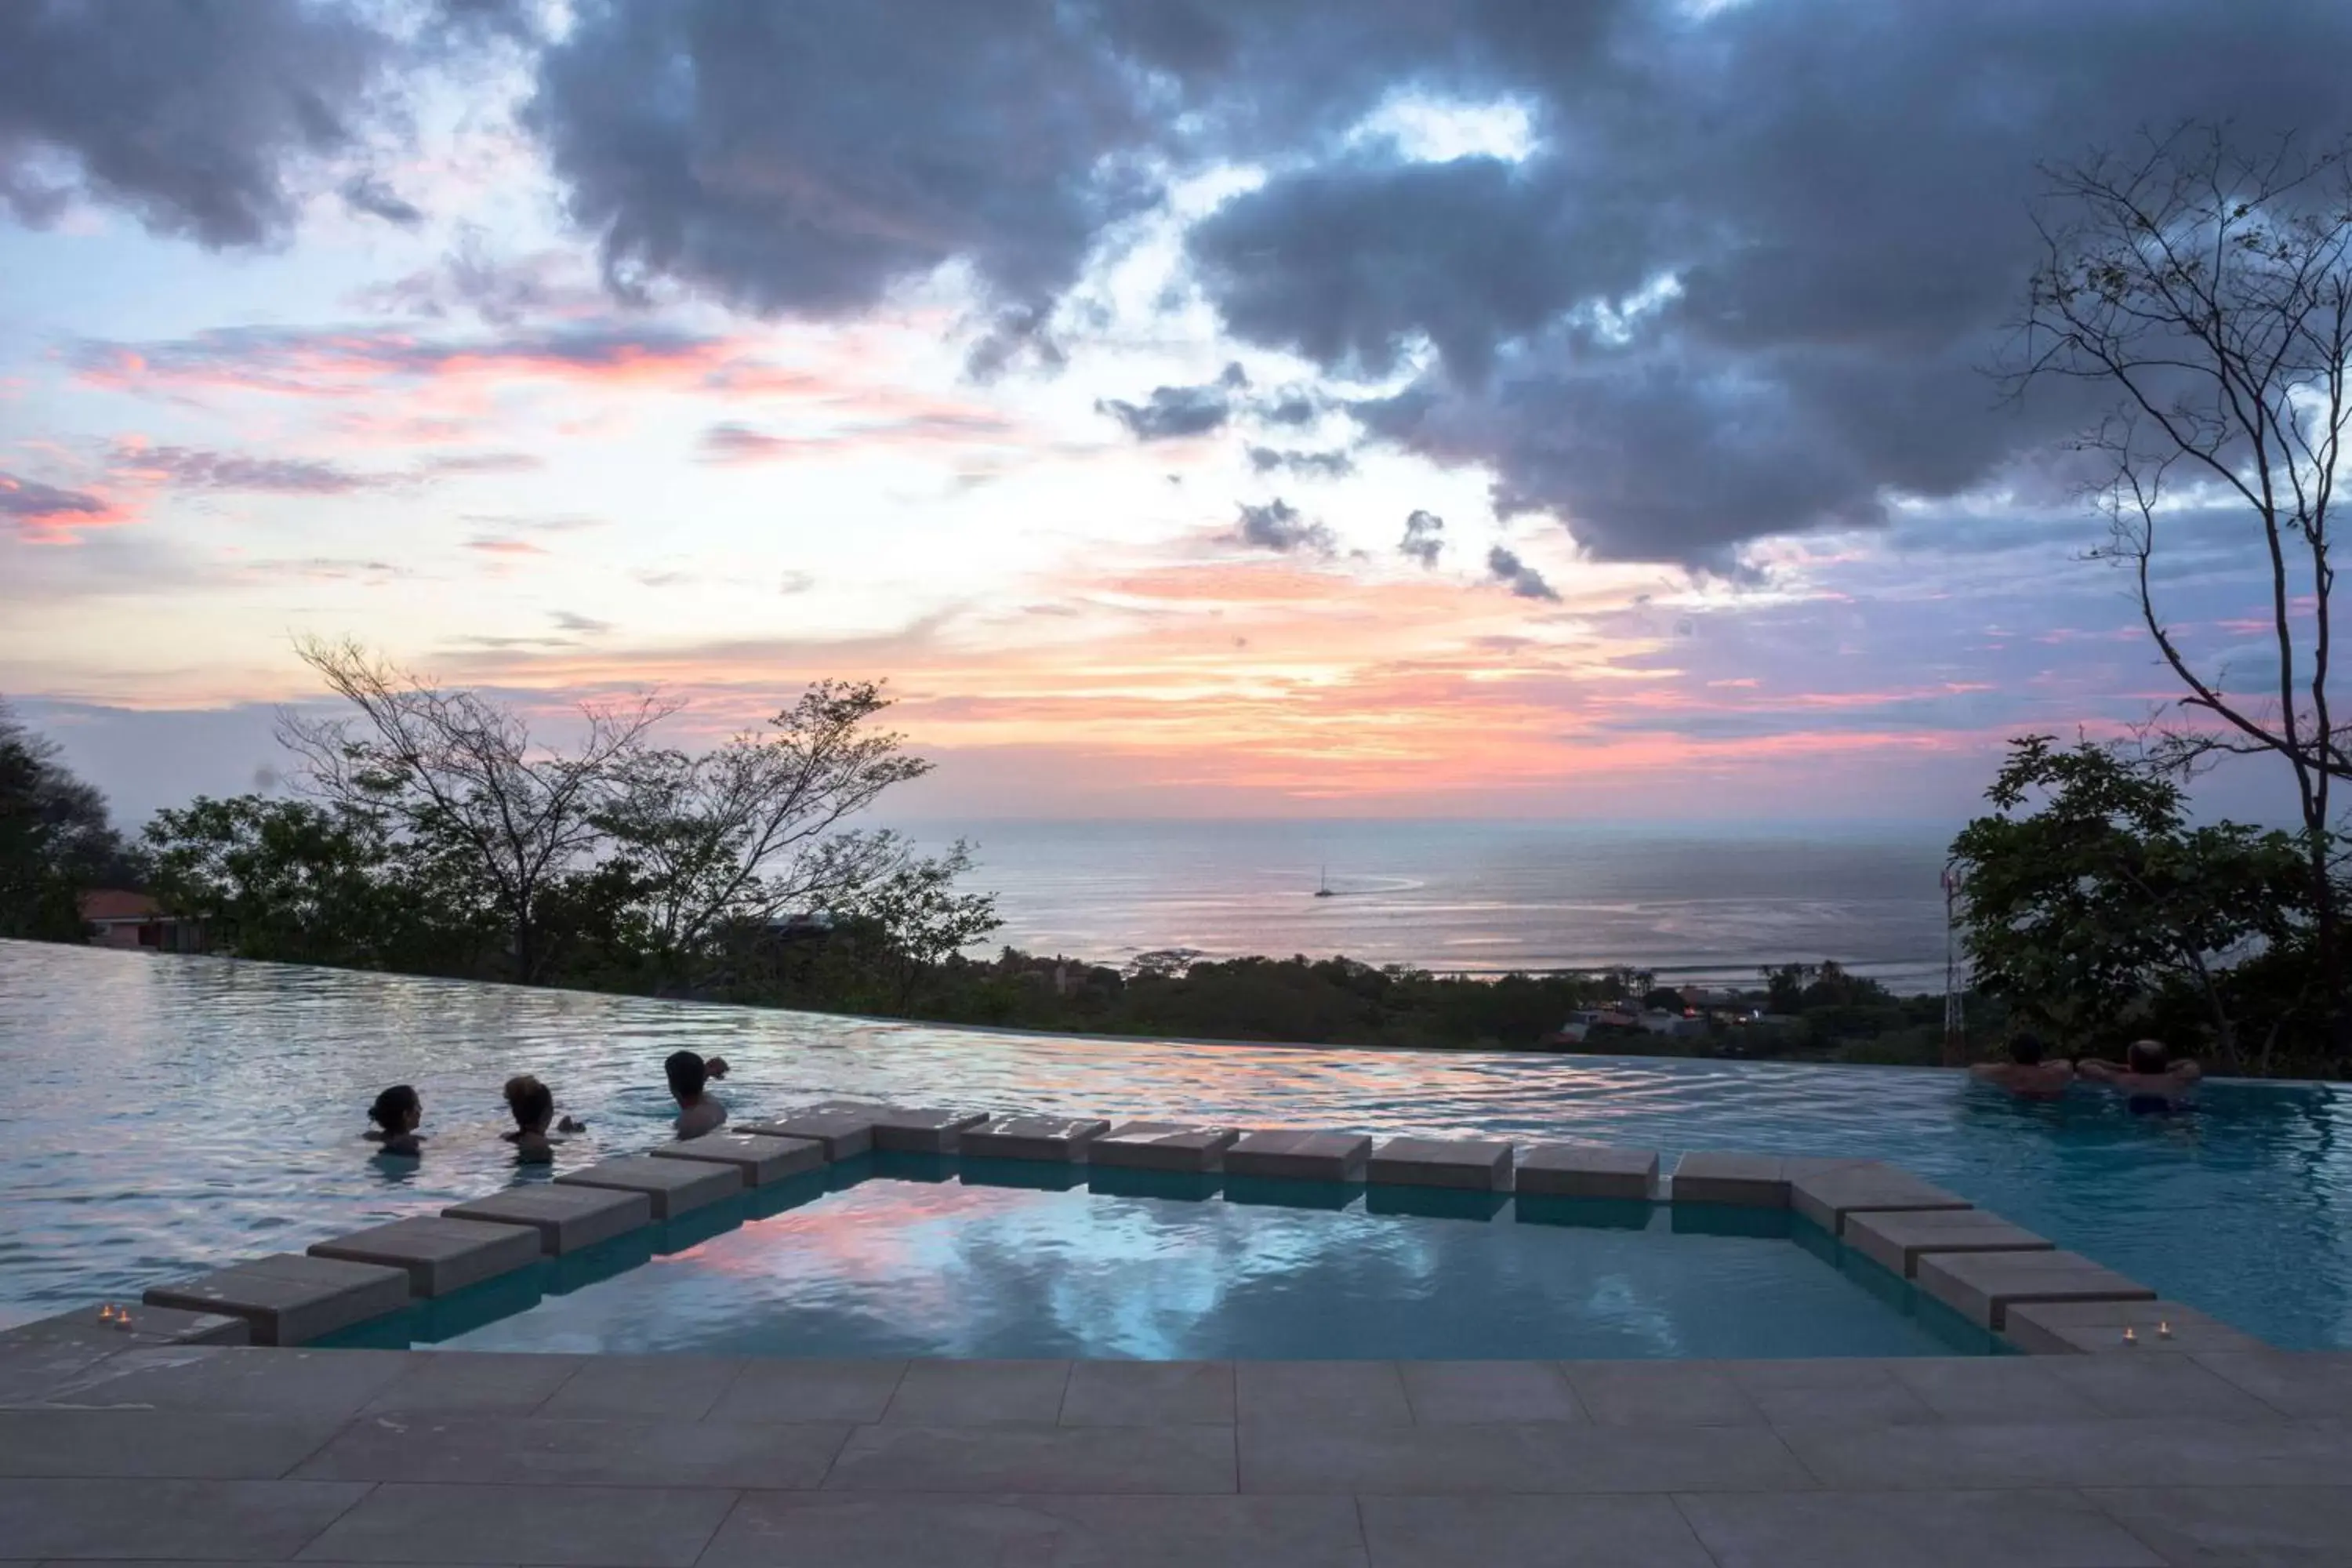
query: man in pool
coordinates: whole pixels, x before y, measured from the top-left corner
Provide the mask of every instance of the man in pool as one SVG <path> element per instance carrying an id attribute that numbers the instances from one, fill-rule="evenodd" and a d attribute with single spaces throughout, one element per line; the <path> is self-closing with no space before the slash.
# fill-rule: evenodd
<path id="1" fill-rule="evenodd" d="M 667 1058 L 664 1068 L 670 1090 L 681 1110 L 675 1124 L 679 1139 L 690 1139 L 711 1132 L 727 1121 L 725 1104 L 706 1091 L 707 1067 L 702 1058 L 689 1050 L 679 1050 Z"/>
<path id="2" fill-rule="evenodd" d="M 2075 1078 L 2073 1067 L 2063 1059 L 2046 1060 L 2043 1041 L 2030 1032 L 2019 1032 L 2007 1044 L 2008 1061 L 1975 1064 L 1969 1070 L 1973 1079 L 1994 1085 L 2021 1099 L 2051 1100 L 2062 1097 Z"/>
<path id="3" fill-rule="evenodd" d="M 2088 1060 L 2080 1063 L 2080 1075 L 2087 1081 L 2103 1084 L 2126 1094 L 2127 1108 L 2135 1112 L 2160 1113 L 2171 1110 L 2183 1102 L 2201 1078 L 2200 1065 L 2189 1058 L 2173 1059 L 2163 1042 L 2143 1038 L 2129 1046 L 2124 1064 Z"/>

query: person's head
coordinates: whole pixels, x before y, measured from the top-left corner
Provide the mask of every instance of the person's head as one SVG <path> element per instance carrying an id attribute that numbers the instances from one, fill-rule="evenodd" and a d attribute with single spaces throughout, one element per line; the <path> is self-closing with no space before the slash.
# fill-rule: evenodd
<path id="1" fill-rule="evenodd" d="M 707 1079 L 707 1068 L 702 1058 L 689 1050 L 680 1050 L 669 1056 L 665 1061 L 665 1073 L 672 1094 L 681 1105 L 690 1105 L 701 1097 Z"/>
<path id="2" fill-rule="evenodd" d="M 504 1097 L 520 1131 L 526 1132 L 544 1131 L 553 1117 L 552 1091 L 533 1075 L 521 1075 L 509 1079 L 504 1087 Z"/>
<path id="3" fill-rule="evenodd" d="M 2020 1032 L 2012 1037 L 2008 1043 L 2008 1054 L 2011 1062 L 2020 1066 L 2037 1066 L 2043 1060 L 2045 1049 L 2043 1043 L 2038 1036 L 2030 1032 Z"/>
<path id="4" fill-rule="evenodd" d="M 714 1056 L 705 1059 L 704 1064 L 707 1079 L 711 1081 L 722 1080 L 729 1075 L 730 1066 L 722 1057 Z"/>
<path id="5" fill-rule="evenodd" d="M 2132 1072 L 2143 1074 L 2162 1074 L 2168 1068 L 2170 1060 L 2168 1049 L 2162 1042 L 2153 1039 L 2142 1039 L 2131 1043 L 2126 1055 L 2126 1065 Z"/>
<path id="6" fill-rule="evenodd" d="M 369 1116 L 386 1136 L 394 1136 L 413 1131 L 421 1123 L 421 1100 L 413 1087 L 403 1084 L 387 1088 L 379 1094 L 370 1108 Z"/>

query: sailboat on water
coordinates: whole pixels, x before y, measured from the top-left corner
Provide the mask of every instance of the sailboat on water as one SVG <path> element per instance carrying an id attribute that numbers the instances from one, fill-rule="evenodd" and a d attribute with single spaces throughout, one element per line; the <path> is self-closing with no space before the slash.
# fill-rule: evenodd
<path id="1" fill-rule="evenodd" d="M 1328 867 L 1324 867 L 1318 888 L 1314 896 L 1318 899 L 1335 896 L 1328 882 Z"/>

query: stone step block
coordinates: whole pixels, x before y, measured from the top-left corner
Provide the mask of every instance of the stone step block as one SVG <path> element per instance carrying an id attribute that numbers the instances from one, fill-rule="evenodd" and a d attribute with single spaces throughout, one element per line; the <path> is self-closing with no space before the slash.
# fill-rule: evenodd
<path id="1" fill-rule="evenodd" d="M 1981 1326 L 1997 1331 L 2005 1329 L 2007 1310 L 2013 1306 L 2041 1302 L 2154 1300 L 2156 1292 L 2080 1255 L 2063 1250 L 1932 1254 L 1919 1260 L 1916 1279 L 1919 1288 Z"/>
<path id="2" fill-rule="evenodd" d="M 1272 1130 L 1246 1133 L 1227 1149 L 1223 1162 L 1228 1175 L 1336 1183 L 1362 1182 L 1373 1142 L 1369 1136 L 1349 1132 L 1290 1130 Z"/>
<path id="3" fill-rule="evenodd" d="M 962 1133 L 989 1121 L 987 1113 L 849 1101 L 829 1102 L 812 1109 L 819 1112 L 834 1112 L 866 1118 L 871 1130 L 871 1147 L 882 1152 L 946 1155 L 958 1152 Z"/>
<path id="4" fill-rule="evenodd" d="M 1517 1162 L 1516 1186 L 1520 1194 L 1642 1201 L 1651 1196 L 1660 1163 L 1656 1152 L 1551 1142 L 1520 1150 Z"/>
<path id="5" fill-rule="evenodd" d="M 651 1204 L 655 1219 L 666 1221 L 742 1192 L 745 1184 L 740 1170 L 731 1165 L 639 1156 L 613 1158 L 556 1177 L 556 1184 L 635 1192 L 645 1194 Z"/>
<path id="6" fill-rule="evenodd" d="M 1225 1151 L 1242 1135 L 1236 1129 L 1139 1121 L 1117 1125 L 1092 1142 L 1087 1152 L 1090 1165 L 1190 1173 L 1221 1172 Z"/>
<path id="7" fill-rule="evenodd" d="M 446 1295 L 487 1279 L 536 1266 L 542 1253 L 539 1233 L 531 1227 L 468 1218 L 419 1215 L 321 1242 L 309 1248 L 310 1256 L 404 1268 L 408 1272 L 412 1295 L 426 1298 Z"/>
<path id="8" fill-rule="evenodd" d="M 1790 1203 L 1790 1184 L 1785 1162 L 1781 1156 L 1727 1152 L 1693 1152 L 1681 1156 L 1672 1177 L 1670 1199 L 1676 1204 L 1706 1203 L 1764 1208 L 1783 1208 Z"/>
<path id="9" fill-rule="evenodd" d="M 652 1157 L 734 1165 L 751 1187 L 772 1184 L 789 1177 L 823 1167 L 827 1163 L 823 1143 L 814 1140 L 722 1131 L 659 1146 L 649 1152 Z"/>
<path id="10" fill-rule="evenodd" d="M 446 1217 L 529 1226 L 539 1232 L 542 1254 L 552 1257 L 583 1250 L 653 1223 L 652 1200 L 642 1193 L 547 1183 L 515 1186 L 442 1210 Z"/>
<path id="11" fill-rule="evenodd" d="M 1366 1181 L 1375 1185 L 1403 1185 L 1493 1192 L 1512 1190 L 1515 1150 L 1508 1142 L 1398 1137 L 1381 1142 L 1372 1152 L 1366 1165 Z"/>
<path id="12" fill-rule="evenodd" d="M 242 1263 L 186 1280 L 149 1289 L 142 1298 L 147 1304 L 204 1314 L 234 1316 L 246 1321 L 255 1345 L 295 1346 L 404 1308 L 410 1298 L 410 1278 L 406 1269 L 289 1253 Z"/>
<path id="13" fill-rule="evenodd" d="M 753 1135 L 796 1139 L 818 1142 L 827 1162 L 841 1162 L 866 1154 L 874 1148 L 872 1109 L 810 1108 L 778 1120 L 740 1124 L 738 1131 Z"/>
<path id="14" fill-rule="evenodd" d="M 1971 1209 L 1969 1202 L 1899 1167 L 1874 1161 L 1808 1172 L 1783 1167 L 1790 1178 L 1790 1202 L 1798 1214 L 1833 1236 L 1842 1235 L 1847 1215 L 1858 1213 L 1927 1212 Z"/>
<path id="15" fill-rule="evenodd" d="M 1919 1262 L 1925 1256 L 1948 1253 L 2039 1251 L 2054 1250 L 2053 1243 L 1991 1214 L 1974 1209 L 1939 1209 L 1936 1210 L 1848 1213 L 1841 1237 L 1846 1245 L 1900 1277 L 1916 1278 Z"/>
<path id="16" fill-rule="evenodd" d="M 1090 1142 L 1110 1129 L 1108 1121 L 1098 1119 L 1034 1116 L 998 1118 L 962 1132 L 960 1153 L 967 1157 L 1086 1163 Z"/>
<path id="17" fill-rule="evenodd" d="M 2229 1352 L 2264 1352 L 2272 1348 L 2264 1342 L 2175 1300 L 2022 1303 L 2008 1309 L 2004 1334 L 2021 1349 L 2035 1354 L 2108 1353 L 2157 1355 Z M 2132 1340 L 2123 1338 L 2126 1327 L 2132 1331 Z"/>

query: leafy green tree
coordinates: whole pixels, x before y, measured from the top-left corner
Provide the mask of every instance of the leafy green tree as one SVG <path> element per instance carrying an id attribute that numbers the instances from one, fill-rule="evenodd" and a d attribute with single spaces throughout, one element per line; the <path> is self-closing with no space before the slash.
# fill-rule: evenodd
<path id="1" fill-rule="evenodd" d="M 2219 1055 L 2236 1056 L 2245 1018 L 2231 969 L 2258 955 L 2309 952 L 2309 884 L 2299 836 L 2230 823 L 2189 826 L 2183 793 L 2172 777 L 2086 742 L 2061 750 L 2050 735 L 2021 737 L 1987 795 L 1996 813 L 1972 821 L 1954 840 L 1953 854 L 1964 876 L 1963 939 L 1979 989 L 2006 1001 L 2016 1015 L 2074 1040 L 2114 1042 L 2191 1003 Z"/>
<path id="2" fill-rule="evenodd" d="M 224 800 L 200 796 L 185 807 L 161 810 L 145 828 L 156 895 L 169 910 L 203 921 L 215 943 L 242 957 L 458 973 L 473 973 L 499 931 L 489 897 L 468 879 L 466 860 L 436 852 L 431 844 L 395 837 L 382 813 L 358 807 L 247 795 Z"/>
<path id="3" fill-rule="evenodd" d="M 55 743 L 26 728 L 5 703 L 0 703 L 0 937 L 67 942 L 81 941 L 86 931 L 79 911 L 79 895 L 96 887 L 139 885 L 141 872 L 109 820 L 103 795 L 61 765 Z"/>
<path id="4" fill-rule="evenodd" d="M 905 752 L 903 736 L 871 724 L 890 705 L 879 683 L 824 681 L 811 687 L 761 733 L 741 734 L 702 756 L 668 749 L 639 751 L 616 759 L 609 799 L 593 818 L 614 854 L 635 868 L 643 931 L 651 960 L 663 980 L 689 984 L 721 928 L 766 922 L 790 910 L 853 903 L 908 871 L 904 847 L 889 836 L 840 828 L 894 785 L 923 776 L 932 764 Z"/>

